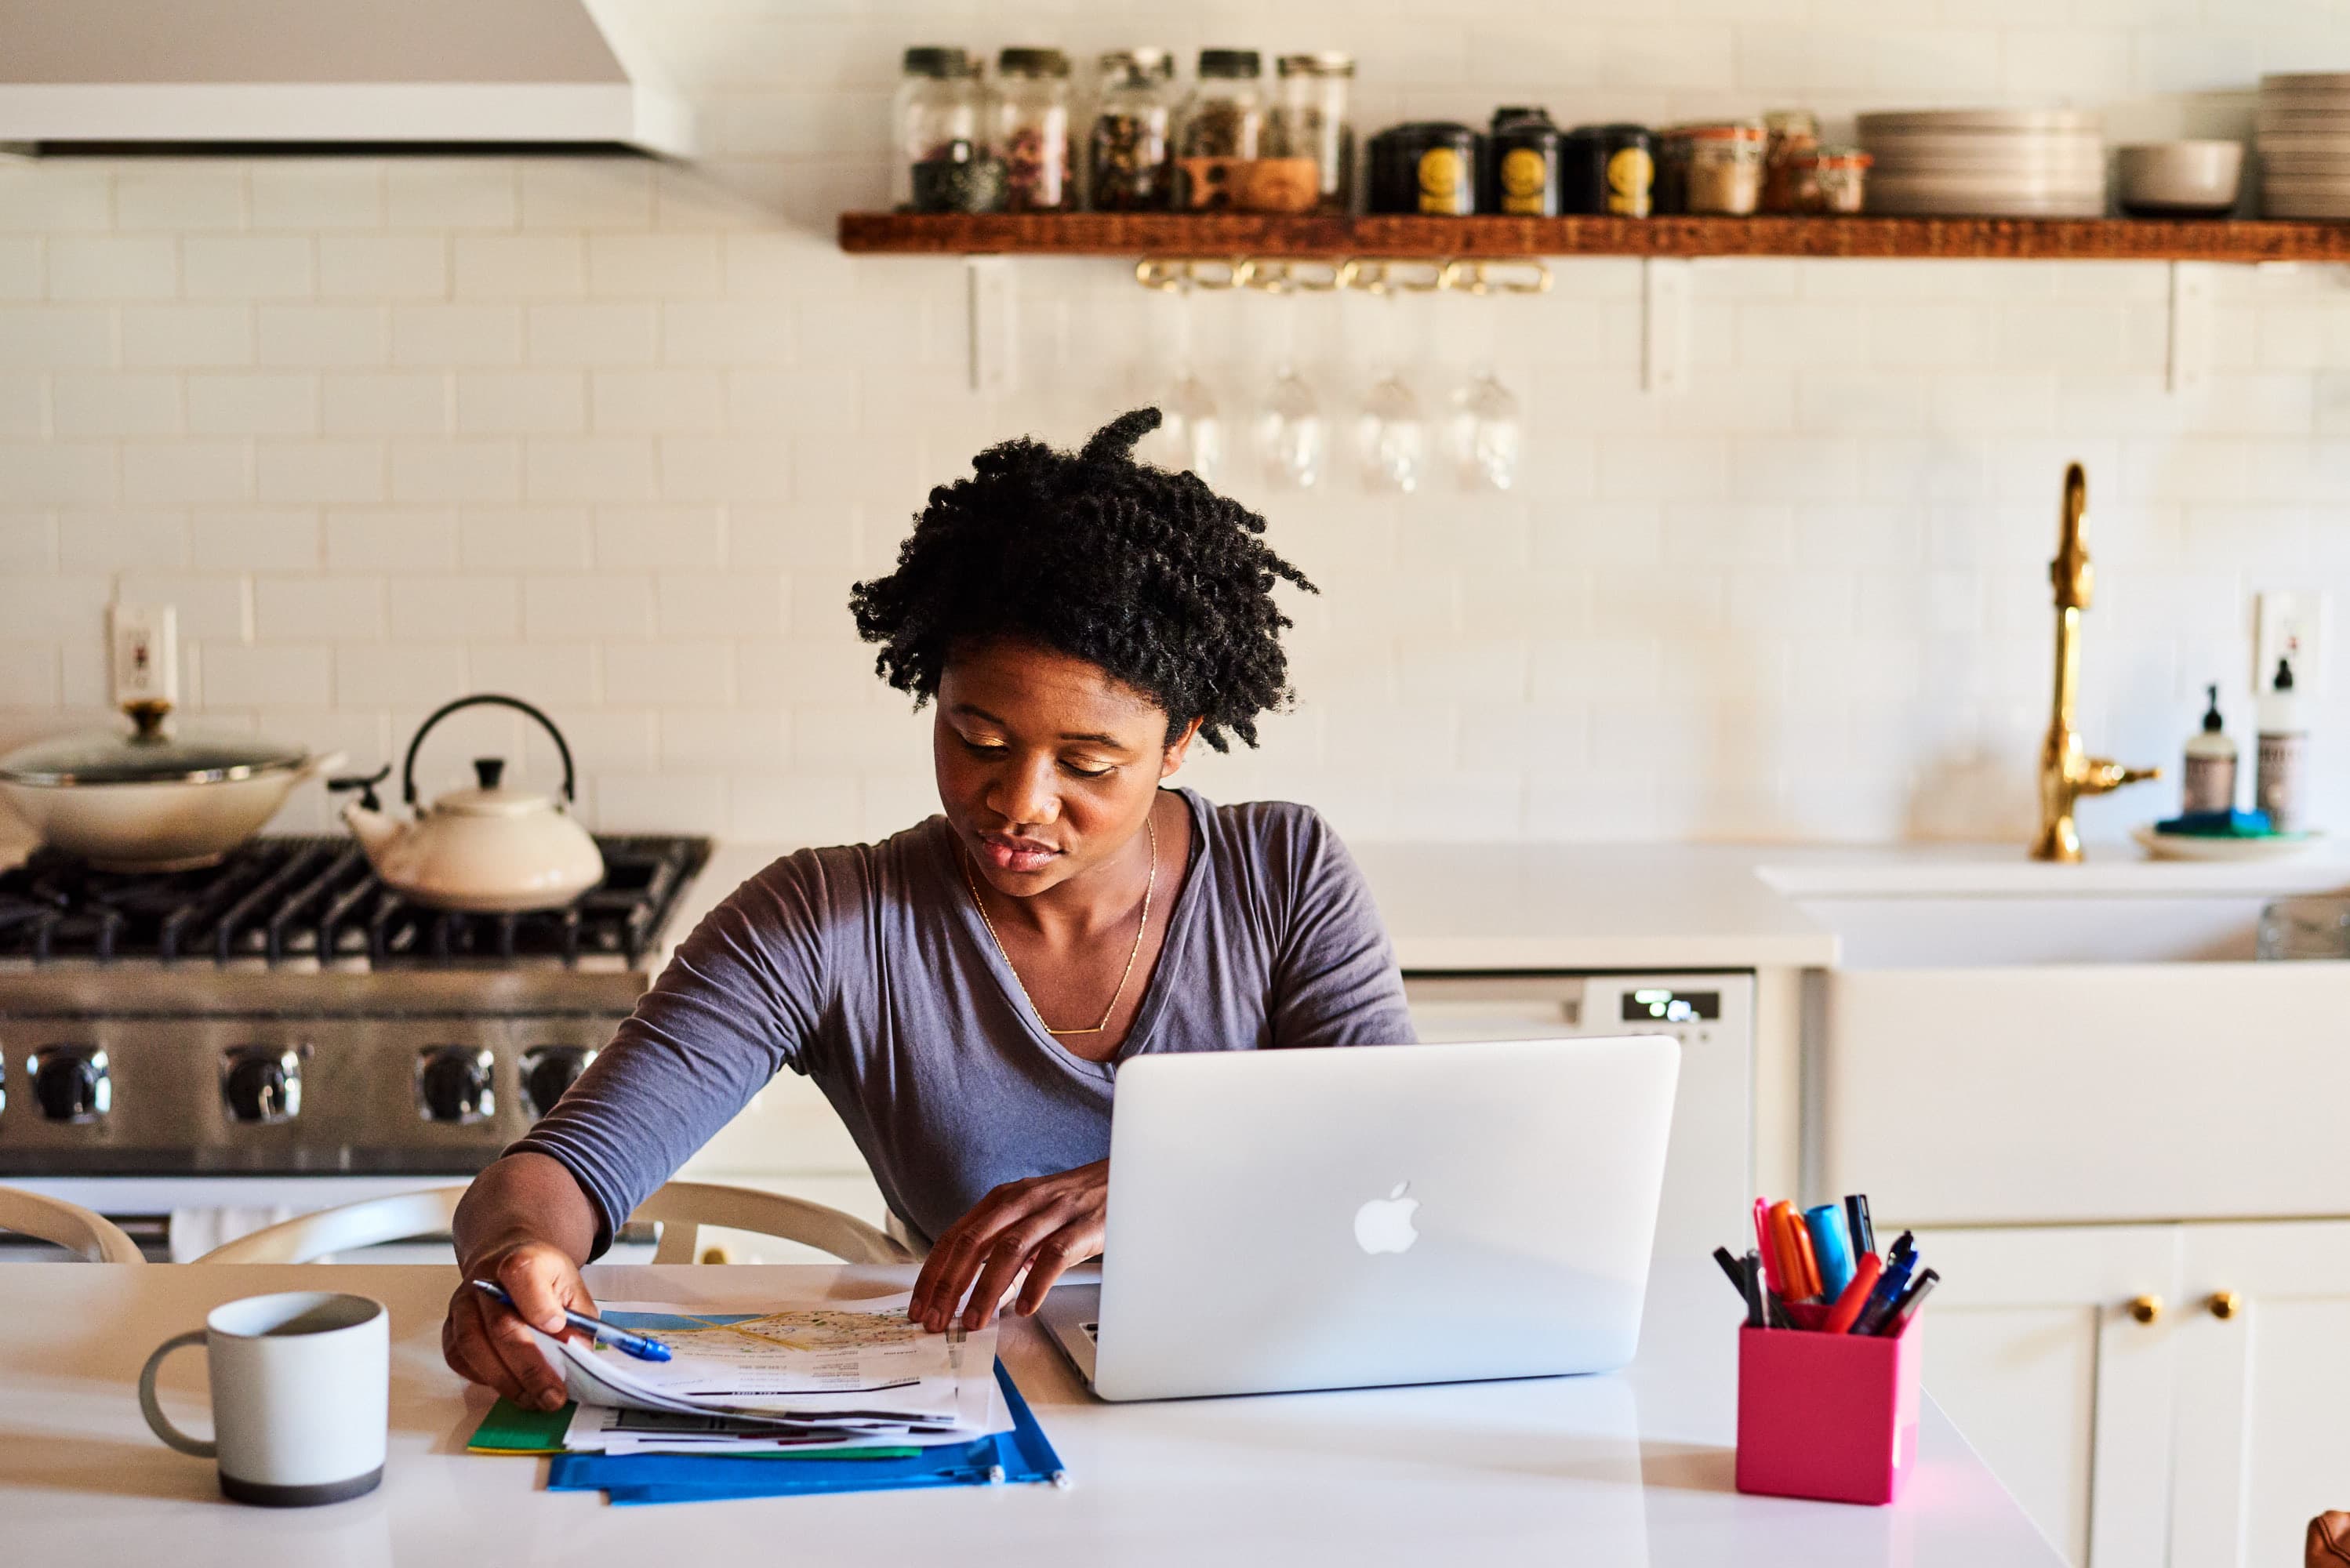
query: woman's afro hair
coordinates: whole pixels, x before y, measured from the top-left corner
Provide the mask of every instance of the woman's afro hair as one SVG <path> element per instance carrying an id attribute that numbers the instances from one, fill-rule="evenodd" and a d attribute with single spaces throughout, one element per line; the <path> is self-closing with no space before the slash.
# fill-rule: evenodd
<path id="1" fill-rule="evenodd" d="M 972 476 L 933 489 L 889 575 L 854 585 L 850 604 L 860 637 L 880 646 L 876 672 L 920 704 L 936 694 L 946 660 L 958 646 L 1004 638 L 1032 642 L 1090 662 L 1153 700 L 1168 716 L 1170 740 L 1195 716 L 1210 746 L 1227 750 L 1227 731 L 1254 747 L 1256 714 L 1281 708 L 1291 697 L 1280 631 L 1293 624 L 1274 606 L 1276 578 L 1315 592 L 1310 581 L 1261 541 L 1265 521 L 1187 472 L 1172 472 L 1136 461 L 1133 445 L 1161 422 L 1157 408 L 1142 408 L 1111 421 L 1074 454 L 1021 437 L 979 453 Z"/>

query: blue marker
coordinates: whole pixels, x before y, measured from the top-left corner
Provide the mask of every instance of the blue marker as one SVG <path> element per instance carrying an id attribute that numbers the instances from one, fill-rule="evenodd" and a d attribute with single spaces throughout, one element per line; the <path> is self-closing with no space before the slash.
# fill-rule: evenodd
<path id="1" fill-rule="evenodd" d="M 1844 1214 L 1839 1204 L 1828 1203 L 1804 1210 L 1804 1221 L 1820 1274 L 1825 1301 L 1836 1301 L 1854 1276 L 1856 1262 L 1846 1230 Z"/>
<path id="2" fill-rule="evenodd" d="M 608 1344 L 634 1357 L 650 1362 L 666 1362 L 673 1358 L 670 1348 L 658 1342 L 613 1326 L 597 1318 L 566 1309 L 563 1314 L 569 1325 L 591 1335 L 599 1343 Z M 470 1283 L 519 1314 L 509 1294 L 495 1283 L 474 1279 Z"/>

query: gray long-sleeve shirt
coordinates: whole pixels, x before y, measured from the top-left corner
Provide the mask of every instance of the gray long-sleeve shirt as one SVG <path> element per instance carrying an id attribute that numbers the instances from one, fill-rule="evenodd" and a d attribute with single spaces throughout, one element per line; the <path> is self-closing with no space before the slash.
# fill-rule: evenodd
<path id="1" fill-rule="evenodd" d="M 773 863 L 716 907 L 691 935 L 605 1052 L 515 1148 L 550 1155 L 568 1168 L 600 1209 L 599 1252 L 614 1228 L 785 1066 L 810 1076 L 844 1120 L 893 1211 L 920 1236 L 935 1237 L 999 1183 L 1107 1158 L 1116 1063 L 1142 1053 L 1410 1043 L 1414 1038 L 1389 942 L 1360 872 L 1336 835 L 1310 807 L 1275 802 L 1218 807 L 1182 789 L 1194 828 L 1187 877 L 1134 1024 L 1112 1063 L 1094 1063 L 1068 1052 L 1043 1030 L 973 906 L 945 819 L 936 816 L 877 844 L 805 850 Z"/>

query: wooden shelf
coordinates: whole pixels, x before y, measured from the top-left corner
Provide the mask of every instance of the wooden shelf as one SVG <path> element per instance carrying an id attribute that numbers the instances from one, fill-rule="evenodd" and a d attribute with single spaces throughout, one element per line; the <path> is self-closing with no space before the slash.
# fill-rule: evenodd
<path id="1" fill-rule="evenodd" d="M 1257 256 L 1283 258 L 1573 256 L 1758 256 L 1978 259 L 2085 259 L 2225 262 L 2350 262 L 2350 224 L 2288 221 L 1857 217 L 1573 217 L 1551 218 L 1136 213 L 962 214 L 847 213 L 838 222 L 840 248 L 855 254 Z"/>

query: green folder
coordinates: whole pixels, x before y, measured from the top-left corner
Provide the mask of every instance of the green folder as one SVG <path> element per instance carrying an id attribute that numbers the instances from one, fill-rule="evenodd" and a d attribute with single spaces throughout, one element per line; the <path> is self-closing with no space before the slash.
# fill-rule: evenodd
<path id="1" fill-rule="evenodd" d="M 541 1456 L 564 1453 L 563 1438 L 575 1407 L 570 1403 L 553 1412 L 526 1411 L 503 1397 L 497 1399 L 467 1444 L 467 1452 Z M 874 1459 L 911 1458 L 921 1450 L 911 1447 L 808 1449 L 758 1455 L 733 1455 L 725 1457 L 791 1459 Z"/>

